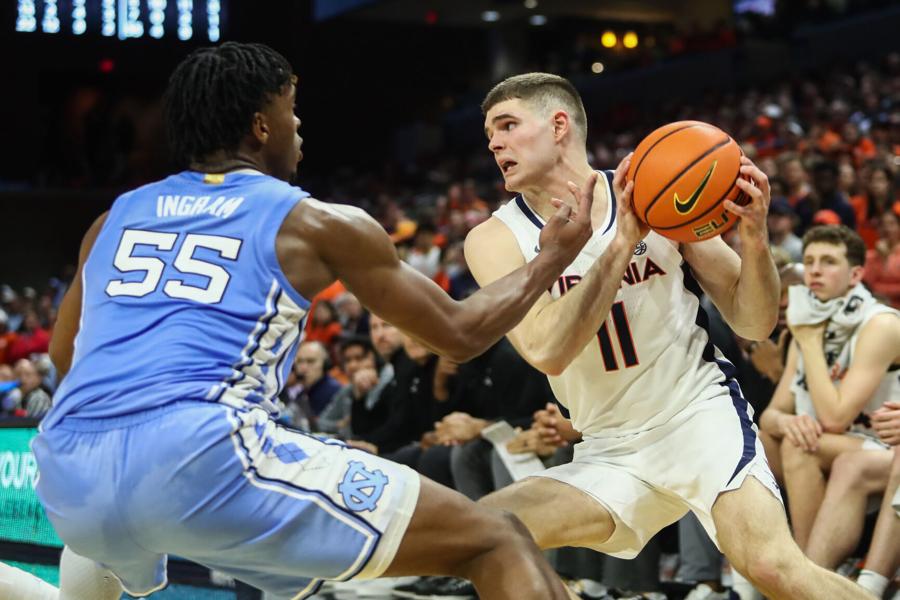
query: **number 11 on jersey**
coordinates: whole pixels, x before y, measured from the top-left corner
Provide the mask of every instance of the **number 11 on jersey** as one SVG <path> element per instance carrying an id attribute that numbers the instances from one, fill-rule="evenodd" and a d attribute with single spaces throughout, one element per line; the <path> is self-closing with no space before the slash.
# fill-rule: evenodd
<path id="1" fill-rule="evenodd" d="M 640 363 L 637 354 L 623 301 L 618 301 L 613 304 L 610 312 L 615 330 L 615 334 L 618 339 L 625 368 L 632 367 Z M 597 335 L 604 365 L 606 371 L 614 371 L 620 368 L 614 350 L 610 333 L 609 320 L 606 320 L 598 331 Z"/>

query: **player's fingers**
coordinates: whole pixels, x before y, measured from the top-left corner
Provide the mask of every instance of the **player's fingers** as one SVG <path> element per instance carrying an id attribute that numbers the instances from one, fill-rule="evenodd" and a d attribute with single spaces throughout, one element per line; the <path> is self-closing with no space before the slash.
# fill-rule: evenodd
<path id="1" fill-rule="evenodd" d="M 723 207 L 730 212 L 739 216 L 742 217 L 750 213 L 751 209 L 736 204 L 730 200 L 725 200 L 723 203 Z"/>
<path id="2" fill-rule="evenodd" d="M 594 191 L 598 176 L 597 172 L 592 172 L 585 183 L 577 198 L 578 202 L 578 208 L 579 216 L 584 220 L 590 221 L 590 217 L 594 196 Z"/>
<path id="3" fill-rule="evenodd" d="M 635 211 L 634 207 L 632 194 L 634 186 L 634 181 L 629 181 L 625 186 L 622 193 L 621 203 L 624 208 L 632 212 Z"/>
<path id="4" fill-rule="evenodd" d="M 561 200 L 557 198 L 551 198 L 550 201 L 552 206 L 557 209 L 564 205 L 565 203 Z"/>
<path id="5" fill-rule="evenodd" d="M 763 191 L 752 182 L 742 178 L 739 178 L 736 182 L 737 186 L 754 200 L 758 201 L 763 198 Z"/>
<path id="6" fill-rule="evenodd" d="M 769 189 L 769 184 L 767 175 L 760 170 L 757 166 L 750 162 L 750 164 L 742 164 L 739 171 L 744 175 L 746 175 L 752 178 L 754 182 L 763 192 L 768 193 Z"/>
<path id="7" fill-rule="evenodd" d="M 625 184 L 625 178 L 629 169 L 633 155 L 633 151 L 624 157 L 617 167 L 614 173 L 613 182 L 614 186 L 618 189 L 623 189 Z"/>
<path id="8" fill-rule="evenodd" d="M 564 222 L 569 220 L 572 212 L 572 208 L 568 205 L 563 203 L 561 206 L 559 206 L 554 216 Z"/>

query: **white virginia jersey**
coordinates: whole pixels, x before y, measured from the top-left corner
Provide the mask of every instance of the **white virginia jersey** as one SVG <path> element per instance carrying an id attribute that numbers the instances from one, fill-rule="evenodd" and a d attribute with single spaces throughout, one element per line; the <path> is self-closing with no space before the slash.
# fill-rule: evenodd
<path id="1" fill-rule="evenodd" d="M 706 329 L 707 318 L 699 303 L 702 292 L 674 242 L 651 231 L 636 247 L 609 315 L 595 337 L 560 376 L 548 376 L 551 386 L 558 400 L 569 409 L 574 427 L 585 435 L 595 437 L 614 437 L 654 428 L 666 422 L 693 402 L 721 395 L 723 386 L 729 388 L 735 398 L 740 398 L 734 368 L 712 344 Z M 612 171 L 604 173 L 609 201 L 607 216 L 577 258 L 565 271 L 550 291 L 557 299 L 578 283 L 614 238 L 616 231 L 616 200 L 611 188 Z M 539 234 L 544 223 L 520 194 L 492 215 L 510 227 L 527 262 L 533 260 L 539 251 Z"/>
<path id="2" fill-rule="evenodd" d="M 832 381 L 837 385 L 846 373 L 854 357 L 855 348 L 860 334 L 866 323 L 876 315 L 888 313 L 900 316 L 897 310 L 879 303 L 873 303 L 864 308 L 866 313 L 848 340 L 839 351 L 826 353 L 826 361 L 829 367 Z M 859 417 L 850 430 L 856 431 L 877 437 L 868 420 L 868 415 L 882 406 L 884 402 L 891 401 L 900 402 L 900 370 L 893 365 L 884 375 L 879 386 L 863 408 Z M 800 361 L 791 388 L 795 402 L 795 413 L 799 415 L 808 415 L 816 418 L 816 412 L 807 385 L 805 372 Z"/>

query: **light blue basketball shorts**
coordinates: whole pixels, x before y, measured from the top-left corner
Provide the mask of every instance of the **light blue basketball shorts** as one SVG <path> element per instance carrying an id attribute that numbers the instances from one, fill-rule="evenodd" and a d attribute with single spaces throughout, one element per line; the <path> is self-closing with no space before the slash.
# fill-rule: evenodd
<path id="1" fill-rule="evenodd" d="M 120 418 L 91 420 L 68 417 L 33 440 L 33 450 L 41 472 L 36 490 L 57 533 L 74 551 L 109 568 L 132 596 L 146 596 L 166 585 L 166 556 L 176 555 L 232 575 L 279 598 L 304 598 L 315 593 L 323 581 L 378 577 L 391 564 L 414 510 L 419 492 L 419 476 L 411 469 L 346 446 L 277 425 L 260 407 L 244 411 L 212 403 L 184 402 Z"/>

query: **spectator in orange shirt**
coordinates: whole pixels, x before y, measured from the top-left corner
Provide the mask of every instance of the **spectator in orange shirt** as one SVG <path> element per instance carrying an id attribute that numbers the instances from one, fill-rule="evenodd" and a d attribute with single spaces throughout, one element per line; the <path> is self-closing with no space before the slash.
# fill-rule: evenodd
<path id="1" fill-rule="evenodd" d="M 892 183 L 892 174 L 886 165 L 880 163 L 871 165 L 865 188 L 863 193 L 852 197 L 851 202 L 855 212 L 857 221 L 857 230 L 869 249 L 875 248 L 875 244 L 879 237 L 879 222 L 881 214 L 891 209 L 896 199 Z"/>
<path id="2" fill-rule="evenodd" d="M 879 230 L 881 237 L 876 244 L 874 249 L 868 251 L 866 259 L 864 281 L 870 288 L 874 294 L 884 297 L 894 308 L 900 308 L 900 217 L 895 210 L 886 210 L 879 219 Z"/>
<path id="3" fill-rule="evenodd" d="M 330 351 L 333 342 L 342 331 L 341 325 L 339 321 L 333 304 L 329 300 L 320 299 L 315 303 L 306 332 L 305 341 L 317 341 L 323 344 Z"/>
<path id="4" fill-rule="evenodd" d="M 865 161 L 875 157 L 877 153 L 876 147 L 873 141 L 869 138 L 862 135 L 857 125 L 852 122 L 848 122 L 843 125 L 842 134 L 843 140 L 847 150 L 851 153 L 855 166 L 860 167 Z"/>

